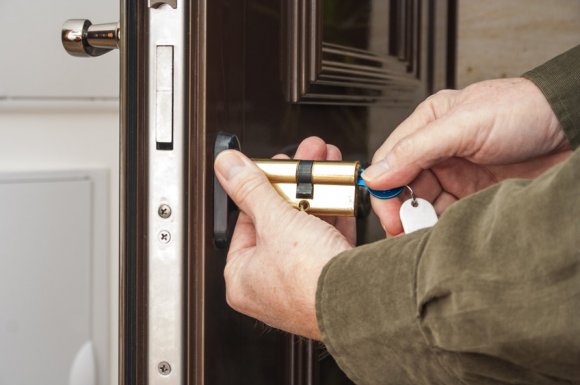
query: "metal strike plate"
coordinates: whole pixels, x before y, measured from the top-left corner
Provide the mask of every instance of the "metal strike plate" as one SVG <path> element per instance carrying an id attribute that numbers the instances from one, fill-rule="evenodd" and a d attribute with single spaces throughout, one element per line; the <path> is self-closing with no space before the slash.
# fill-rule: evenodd
<path id="1" fill-rule="evenodd" d="M 187 234 L 184 226 L 187 208 L 185 193 L 185 164 L 187 144 L 185 94 L 186 74 L 185 57 L 186 53 L 185 34 L 186 7 L 174 8 L 162 6 L 148 9 L 147 60 L 148 76 L 147 85 L 147 131 L 148 186 L 147 197 L 148 202 L 147 287 L 147 385 L 185 385 L 185 346 L 186 338 L 184 320 L 184 282 L 187 251 L 185 247 Z"/>
<path id="2" fill-rule="evenodd" d="M 360 206 L 360 199 L 369 197 L 360 193 L 360 189 L 356 185 L 360 163 L 358 162 L 316 161 L 312 162 L 310 181 L 312 185 L 311 197 L 305 198 L 299 190 L 299 166 L 302 161 L 294 160 L 266 159 L 254 159 L 256 164 L 266 175 L 278 193 L 294 207 L 315 215 L 326 216 L 356 216 Z"/>

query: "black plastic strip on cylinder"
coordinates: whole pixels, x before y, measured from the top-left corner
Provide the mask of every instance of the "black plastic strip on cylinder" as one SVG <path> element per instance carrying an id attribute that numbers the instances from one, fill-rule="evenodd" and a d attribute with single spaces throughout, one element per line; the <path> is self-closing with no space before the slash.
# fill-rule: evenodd
<path id="1" fill-rule="evenodd" d="M 313 194 L 312 171 L 314 162 L 309 160 L 302 160 L 298 162 L 296 173 L 296 181 L 297 185 L 296 194 L 296 198 L 303 199 L 313 199 Z"/>

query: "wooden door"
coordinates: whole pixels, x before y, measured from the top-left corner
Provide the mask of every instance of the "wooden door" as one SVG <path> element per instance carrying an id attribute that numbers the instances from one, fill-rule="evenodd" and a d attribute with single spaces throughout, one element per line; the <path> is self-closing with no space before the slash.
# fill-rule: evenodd
<path id="1" fill-rule="evenodd" d="M 438 89 L 452 87 L 454 76 L 455 0 L 197 0 L 186 4 L 184 40 L 186 45 L 184 60 L 185 107 L 183 137 L 185 180 L 183 188 L 184 205 L 184 273 L 182 277 L 184 329 L 179 383 L 216 385 L 251 384 L 346 384 L 350 383 L 321 345 L 268 327 L 229 308 L 226 303 L 223 273 L 226 251 L 215 247 L 213 229 L 213 174 L 214 142 L 218 132 L 228 132 L 239 136 L 244 153 L 253 157 L 268 157 L 281 152 L 292 154 L 299 142 L 307 136 L 316 135 L 340 148 L 345 159 L 367 161 L 392 130 L 424 98 Z M 148 373 L 148 277 L 147 222 L 153 214 L 147 212 L 148 158 L 146 154 L 147 78 L 147 5 L 133 0 L 124 0 L 123 104 L 123 172 L 121 334 L 121 384 L 170 383 L 167 376 L 158 378 Z M 359 242 L 365 243 L 382 237 L 382 231 L 374 218 L 358 220 Z"/>

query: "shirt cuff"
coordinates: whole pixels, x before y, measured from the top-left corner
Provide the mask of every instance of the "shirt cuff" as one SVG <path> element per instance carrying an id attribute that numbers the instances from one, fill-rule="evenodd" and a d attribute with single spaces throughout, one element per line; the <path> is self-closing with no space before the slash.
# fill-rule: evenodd
<path id="1" fill-rule="evenodd" d="M 580 145 L 580 44 L 570 50 L 537 67 L 526 73 L 522 76 L 535 83 L 538 88 L 542 91 L 563 128 L 572 148 L 575 149 Z"/>

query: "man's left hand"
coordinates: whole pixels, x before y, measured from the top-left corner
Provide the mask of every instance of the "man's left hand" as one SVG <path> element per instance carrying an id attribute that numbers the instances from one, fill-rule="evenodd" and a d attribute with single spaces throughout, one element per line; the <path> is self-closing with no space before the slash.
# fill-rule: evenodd
<path id="1" fill-rule="evenodd" d="M 326 221 L 293 208 L 277 193 L 265 176 L 252 161 L 239 152 L 229 149 L 218 156 L 214 166 L 218 180 L 241 211 L 231 242 L 224 273 L 226 285 L 226 298 L 229 305 L 236 310 L 262 321 L 271 326 L 313 339 L 320 339 L 320 333 L 316 319 L 315 298 L 318 279 L 325 264 L 339 253 L 353 247 L 354 225 L 350 217 L 347 222 L 332 220 L 341 231 Z M 336 158 L 338 149 L 325 144 L 316 138 L 308 138 L 297 151 L 297 157 L 314 148 L 324 148 L 326 152 L 313 150 L 319 154 L 310 158 Z"/>

